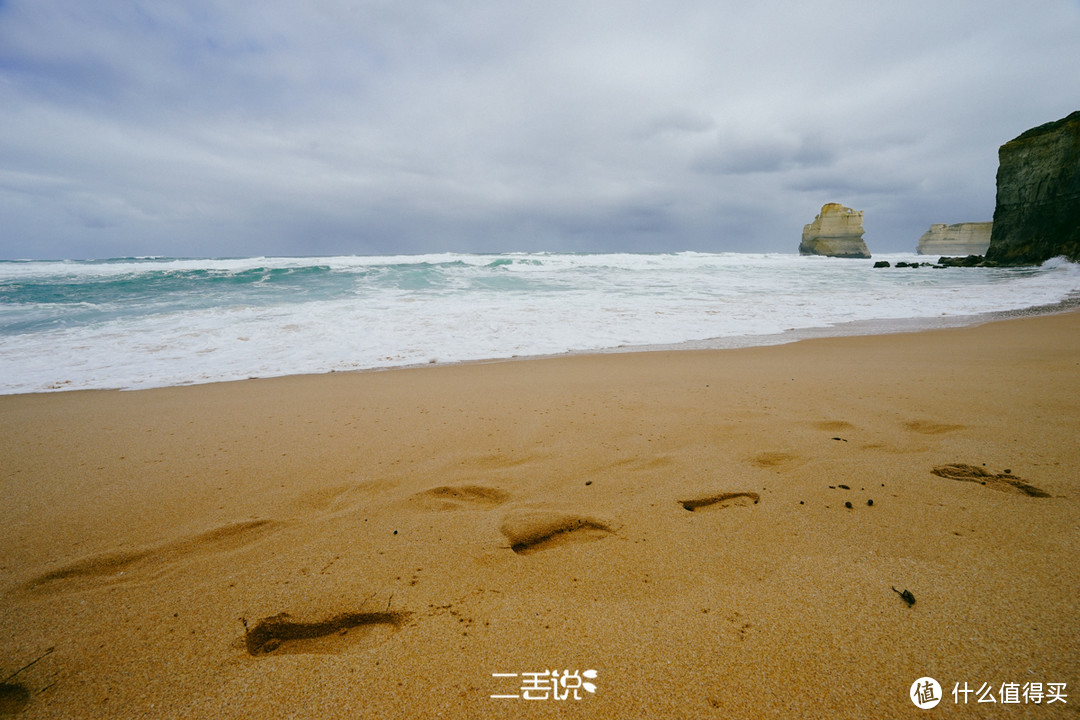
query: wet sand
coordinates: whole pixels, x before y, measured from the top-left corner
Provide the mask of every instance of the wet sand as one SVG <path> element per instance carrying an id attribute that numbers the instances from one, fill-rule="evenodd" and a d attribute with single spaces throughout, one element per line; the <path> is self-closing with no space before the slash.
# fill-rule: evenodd
<path id="1" fill-rule="evenodd" d="M 907 697 L 914 680 L 930 675 L 943 685 L 942 711 L 989 717 L 974 693 L 957 708 L 953 686 L 992 687 L 995 712 L 1010 717 L 1077 717 L 1080 692 L 1080 312 L 1071 312 L 964 328 L 878 336 L 818 339 L 764 348 L 598 355 L 261 380 L 131 392 L 82 392 L 0 397 L 0 469 L 4 499 L 0 603 L 0 712 L 23 718 L 368 718 L 585 717 L 589 718 L 926 717 Z M 1065 683 L 1066 703 L 1001 705 L 1002 684 Z"/>

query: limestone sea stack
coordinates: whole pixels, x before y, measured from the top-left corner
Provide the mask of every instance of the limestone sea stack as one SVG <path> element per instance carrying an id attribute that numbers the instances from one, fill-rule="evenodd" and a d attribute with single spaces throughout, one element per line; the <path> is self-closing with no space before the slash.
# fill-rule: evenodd
<path id="1" fill-rule="evenodd" d="M 969 222 L 949 225 L 941 224 L 932 224 L 929 230 L 920 237 L 916 251 L 922 255 L 955 256 L 985 255 L 990 243 L 993 222 Z"/>
<path id="2" fill-rule="evenodd" d="M 987 261 L 1006 265 L 1039 264 L 1050 258 L 1063 255 L 1074 261 L 1080 261 L 1080 110 L 1062 119 L 1029 130 L 1000 147 L 996 203 L 991 240 L 986 256 Z"/>
<path id="3" fill-rule="evenodd" d="M 820 255 L 843 258 L 870 258 L 871 256 L 863 239 L 863 212 L 853 210 L 838 203 L 826 203 L 813 222 L 804 226 L 799 252 L 804 255 Z"/>

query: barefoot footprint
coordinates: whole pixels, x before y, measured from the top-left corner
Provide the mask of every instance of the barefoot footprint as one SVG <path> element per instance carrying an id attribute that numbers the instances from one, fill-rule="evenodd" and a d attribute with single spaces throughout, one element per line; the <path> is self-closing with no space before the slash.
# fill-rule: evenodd
<path id="1" fill-rule="evenodd" d="M 735 506 L 746 506 L 755 505 L 760 502 L 760 495 L 755 492 L 728 492 L 705 496 L 693 499 L 676 501 L 688 511 L 692 512 L 700 508 L 710 507 L 715 508 L 723 508 Z"/>
<path id="2" fill-rule="evenodd" d="M 975 482 L 999 491 L 1019 493 L 1031 497 L 1047 498 L 1050 494 L 1037 487 L 1032 485 L 1013 475 L 1008 470 L 1003 473 L 993 473 L 981 467 L 958 463 L 934 467 L 931 471 L 935 475 L 948 479 L 966 482 Z"/>
<path id="3" fill-rule="evenodd" d="M 27 591 L 54 590 L 127 580 L 140 573 L 151 573 L 192 557 L 238 549 L 256 540 L 277 527 L 279 523 L 264 518 L 222 526 L 203 533 L 153 547 L 97 554 L 61 567 L 34 578 L 22 588 Z"/>
<path id="4" fill-rule="evenodd" d="M 479 485 L 463 485 L 459 486 L 442 486 L 429 489 L 411 496 L 410 500 L 417 505 L 426 510 L 453 510 L 469 508 L 478 509 L 491 509 L 504 503 L 510 498 L 507 493 L 497 488 Z"/>
<path id="5" fill-rule="evenodd" d="M 614 532 L 607 524 L 591 518 L 545 510 L 527 510 L 509 513 L 504 519 L 500 529 L 509 542 L 512 550 L 519 554 L 527 554 L 574 542 L 586 542 L 600 540 Z"/>
<path id="6" fill-rule="evenodd" d="M 285 613 L 261 619 L 249 628 L 245 620 L 245 646 L 249 655 L 258 656 L 268 654 L 334 652 L 342 650 L 343 643 L 352 643 L 365 635 L 358 630 L 382 627 L 395 629 L 408 620 L 410 613 L 401 611 L 387 612 L 361 612 L 343 613 L 326 619 L 314 621 L 303 621 L 295 620 Z"/>

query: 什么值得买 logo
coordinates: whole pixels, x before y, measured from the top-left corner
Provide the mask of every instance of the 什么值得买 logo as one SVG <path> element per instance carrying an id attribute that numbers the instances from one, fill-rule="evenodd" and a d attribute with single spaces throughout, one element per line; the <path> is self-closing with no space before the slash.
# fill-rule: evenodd
<path id="1" fill-rule="evenodd" d="M 951 692 L 954 704 L 978 704 L 1049 705 L 1057 703 L 1067 704 L 1066 683 L 1056 682 L 1027 681 L 1023 683 L 1015 682 L 1003 682 L 999 686 L 983 681 L 977 689 L 965 682 L 956 682 Z M 941 685 L 933 677 L 921 677 L 910 686 L 909 696 L 913 703 L 921 709 L 929 709 L 937 706 L 944 699 Z"/>
<path id="2" fill-rule="evenodd" d="M 937 706 L 940 702 L 942 697 L 941 686 L 934 678 L 928 677 L 923 677 L 916 680 L 910 688 L 909 695 L 913 703 L 918 707 L 922 709 L 929 709 Z"/>

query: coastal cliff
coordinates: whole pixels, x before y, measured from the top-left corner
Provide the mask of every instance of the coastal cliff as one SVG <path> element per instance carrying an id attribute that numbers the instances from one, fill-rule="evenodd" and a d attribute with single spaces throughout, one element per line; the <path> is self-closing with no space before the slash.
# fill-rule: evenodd
<path id="1" fill-rule="evenodd" d="M 1038 264 L 1052 257 L 1063 255 L 1080 262 L 1080 110 L 1062 119 L 1027 131 L 999 148 L 996 204 L 990 245 L 986 253 L 986 261 L 1002 264 Z"/>
<path id="2" fill-rule="evenodd" d="M 955 256 L 985 255 L 990 243 L 993 222 L 973 222 L 949 225 L 941 224 L 932 224 L 929 230 L 920 237 L 916 248 L 917 254 Z"/>
<path id="3" fill-rule="evenodd" d="M 813 222 L 804 226 L 798 252 L 803 255 L 820 255 L 843 258 L 871 258 L 870 253 L 863 239 L 864 230 L 862 225 L 863 211 L 855 211 L 838 203 L 826 203 Z"/>

